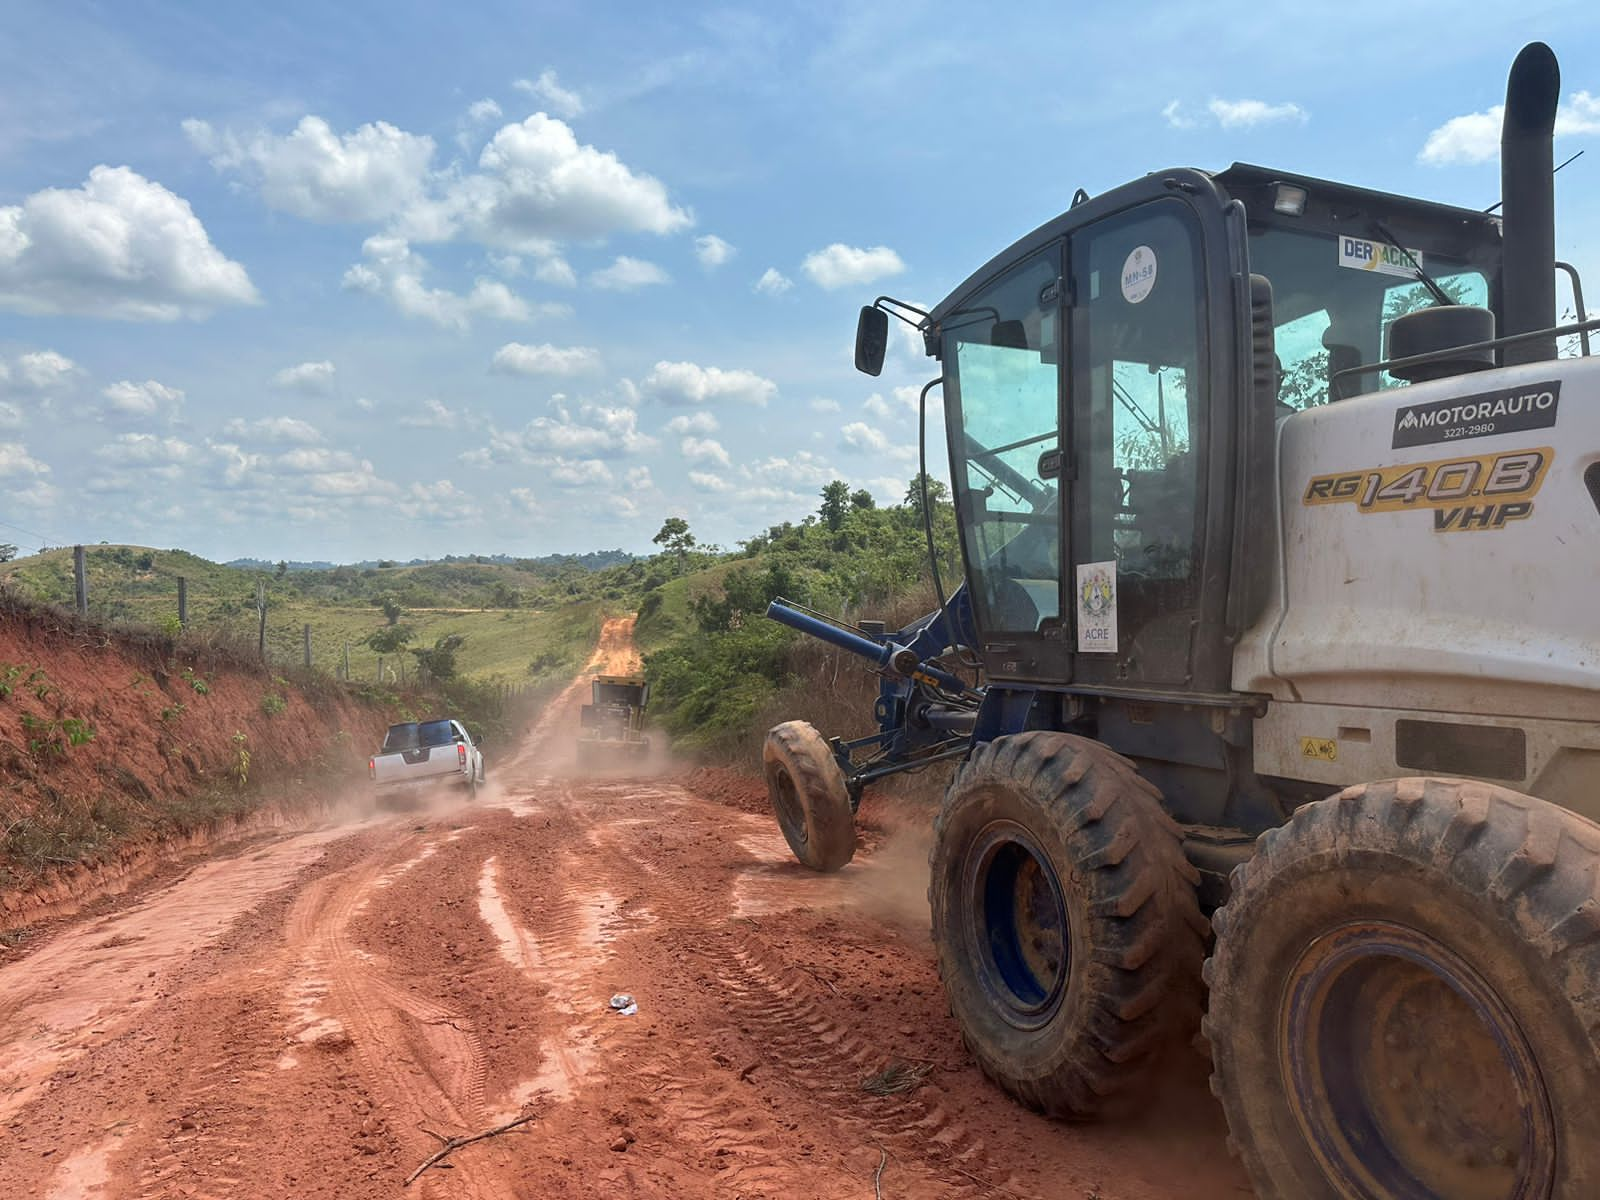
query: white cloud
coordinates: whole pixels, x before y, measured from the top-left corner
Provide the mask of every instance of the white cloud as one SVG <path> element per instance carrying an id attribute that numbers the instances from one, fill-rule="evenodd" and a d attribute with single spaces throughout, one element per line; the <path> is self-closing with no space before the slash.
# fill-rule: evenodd
<path id="1" fill-rule="evenodd" d="M 195 447 L 177 438 L 164 438 L 154 435 L 139 433 L 122 434 L 112 442 L 101 446 L 95 451 L 96 455 L 109 461 L 123 465 L 147 467 L 170 467 L 194 461 L 197 456 Z"/>
<path id="2" fill-rule="evenodd" d="M 724 467 L 731 467 L 731 460 L 725 448 L 714 439 L 689 436 L 683 438 L 680 444 L 681 455 L 687 460 L 693 462 L 712 462 Z"/>
<path id="3" fill-rule="evenodd" d="M 741 467 L 741 473 L 747 478 L 758 483 L 780 486 L 785 489 L 812 489 L 841 476 L 838 471 L 811 452 L 802 450 L 787 457 L 775 456 Z"/>
<path id="4" fill-rule="evenodd" d="M 580 456 L 593 459 L 630 455 L 653 449 L 657 444 L 655 439 L 640 432 L 637 427 L 637 413 L 629 407 L 580 404 L 575 415 L 563 403 L 553 403 L 554 416 L 536 418 L 522 431 L 521 440 L 525 450 L 532 453 L 548 452 L 561 456 Z"/>
<path id="5" fill-rule="evenodd" d="M 652 176 L 631 170 L 613 154 L 579 142 L 569 125 L 542 112 L 500 128 L 479 155 L 478 170 L 449 180 L 439 195 L 415 203 L 401 218 L 400 233 L 419 241 L 446 241 L 462 234 L 484 245 L 543 254 L 553 253 L 555 239 L 598 239 L 617 232 L 671 234 L 692 225 L 692 214 L 671 204 L 665 187 Z"/>
<path id="6" fill-rule="evenodd" d="M 537 515 L 541 512 L 541 508 L 532 489 L 525 487 L 511 488 L 507 494 L 506 498 L 511 509 L 517 514 L 528 516 Z"/>
<path id="7" fill-rule="evenodd" d="M 376 400 L 366 397 L 358 397 L 354 402 L 357 409 L 364 412 L 375 412 L 380 406 L 380 402 Z"/>
<path id="8" fill-rule="evenodd" d="M 792 289 L 794 282 L 775 268 L 769 267 L 760 277 L 753 286 L 753 290 L 762 294 L 774 296 L 782 295 Z"/>
<path id="9" fill-rule="evenodd" d="M 478 123 L 499 119 L 503 116 L 501 106 L 491 98 L 485 98 L 472 103 L 467 110 L 467 117 L 470 122 Z"/>
<path id="10" fill-rule="evenodd" d="M 1184 113 L 1180 100 L 1172 99 L 1162 110 L 1162 115 L 1170 127 L 1185 130 L 1194 128 L 1201 124 L 1199 120 Z"/>
<path id="11" fill-rule="evenodd" d="M 868 414 L 880 419 L 886 419 L 895 414 L 893 409 L 884 399 L 881 394 L 873 393 L 865 401 L 863 407 Z"/>
<path id="12" fill-rule="evenodd" d="M 17 358 L 15 372 L 18 383 L 31 390 L 46 391 L 61 386 L 73 377 L 82 373 L 82 369 L 70 359 L 52 350 L 25 353 Z M 0 371 L 0 380 L 5 379 L 5 374 Z"/>
<path id="13" fill-rule="evenodd" d="M 216 131 L 205 121 L 190 119 L 183 122 L 184 133 L 218 171 L 241 171 L 258 183 L 263 200 L 271 207 L 312 221 L 329 223 L 379 221 L 400 211 L 421 199 L 435 147 L 431 137 L 411 134 L 385 122 L 368 123 L 347 134 L 337 134 L 321 116 L 305 115 L 290 134 L 279 136 L 262 131 L 243 139 L 228 131 Z"/>
<path id="14" fill-rule="evenodd" d="M 307 394 L 324 396 L 331 393 L 336 373 L 334 362 L 323 360 L 304 362 L 278 371 L 273 377 L 273 382 L 277 387 L 303 392 Z"/>
<path id="15" fill-rule="evenodd" d="M 727 370 L 716 367 L 704 367 L 691 362 L 674 362 L 660 361 L 642 384 L 644 394 L 668 405 L 698 406 L 723 401 L 746 403 L 764 407 L 777 393 L 777 384 L 743 368 Z"/>
<path id="16" fill-rule="evenodd" d="M 428 286 L 422 281 L 429 264 L 403 239 L 387 234 L 368 237 L 363 246 L 364 262 L 350 267 L 343 278 L 344 287 L 388 299 L 402 314 L 429 320 L 443 327 L 464 331 L 476 315 L 511 321 L 526 321 L 536 314 L 529 304 L 501 282 L 479 277 L 470 293 L 463 295 Z M 547 305 L 540 308 L 539 315 L 560 315 L 569 311 L 565 306 Z"/>
<path id="17" fill-rule="evenodd" d="M 1292 121 L 1304 124 L 1309 119 L 1306 111 L 1298 105 L 1290 102 L 1270 103 L 1256 99 L 1244 99 L 1234 100 L 1212 99 L 1206 107 L 1223 129 L 1249 128 L 1264 124 Z"/>
<path id="18" fill-rule="evenodd" d="M 1480 163 L 1496 159 L 1499 153 L 1504 111 L 1504 105 L 1496 105 L 1487 110 L 1453 118 L 1431 132 L 1418 156 L 1418 162 L 1433 166 Z M 1583 90 L 1572 95 L 1566 104 L 1558 106 L 1554 133 L 1556 137 L 1579 136 L 1600 133 L 1600 97 Z"/>
<path id="19" fill-rule="evenodd" d="M 714 415 L 709 412 L 698 412 L 691 414 L 681 414 L 672 418 L 665 426 L 666 433 L 680 436 L 690 434 L 708 435 L 718 431 L 720 425 Z"/>
<path id="20" fill-rule="evenodd" d="M 156 416 L 164 410 L 170 412 L 178 407 L 184 399 L 184 392 L 150 379 L 141 383 L 124 380 L 108 385 L 102 392 L 108 412 L 122 416 L 144 418 Z"/>
<path id="21" fill-rule="evenodd" d="M 1292 121 L 1303 124 L 1309 120 L 1309 114 L 1300 106 L 1291 102 L 1273 103 L 1251 98 L 1233 100 L 1213 98 L 1207 104 L 1203 113 L 1191 112 L 1177 99 L 1171 100 L 1160 112 L 1169 127 L 1180 130 L 1192 130 L 1212 122 L 1224 129 L 1244 129 L 1266 124 Z"/>
<path id="22" fill-rule="evenodd" d="M 520 431 L 491 430 L 488 445 L 461 457 L 477 467 L 499 462 L 550 468 L 562 467 L 566 478 L 572 478 L 573 463 L 621 458 L 654 450 L 658 441 L 637 428 L 637 412 L 624 406 L 581 403 L 573 410 L 561 396 L 552 400 L 553 415 L 536 418 Z"/>
<path id="23" fill-rule="evenodd" d="M 808 402 L 808 407 L 813 411 L 820 413 L 837 413 L 841 411 L 841 407 L 838 401 L 825 397 L 816 397 Z"/>
<path id="24" fill-rule="evenodd" d="M 844 446 L 851 449 L 881 454 L 888 452 L 891 444 L 886 435 L 863 422 L 852 422 L 842 427 L 841 436 Z"/>
<path id="25" fill-rule="evenodd" d="M 914 415 L 918 413 L 920 404 L 921 388 L 913 386 L 897 386 L 892 391 L 894 398 L 902 404 L 908 412 Z M 937 389 L 935 389 L 933 397 L 937 412 Z"/>
<path id="26" fill-rule="evenodd" d="M 650 470 L 647 466 L 639 465 L 629 469 L 626 473 L 625 479 L 628 486 L 636 490 L 646 490 L 652 488 L 654 485 Z"/>
<path id="27" fill-rule="evenodd" d="M 306 421 L 286 416 L 248 420 L 236 418 L 227 422 L 222 429 L 226 436 L 253 443 L 310 445 L 321 442 L 324 436 L 313 426 Z"/>
<path id="28" fill-rule="evenodd" d="M 553 113 L 566 118 L 575 118 L 583 113 L 584 105 L 580 95 L 575 91 L 562 87 L 555 71 L 546 68 L 536 80 L 520 79 L 513 82 L 513 87 L 545 102 Z"/>
<path id="29" fill-rule="evenodd" d="M 260 299 L 244 268 L 218 251 L 187 201 L 128 168 L 99 165 L 80 189 L 46 189 L 27 196 L 19 206 L 0 206 L 0 307 L 30 314 L 72 314 L 135 320 L 174 320 L 180 317 L 202 318 L 221 305 L 256 304 Z"/>
<path id="30" fill-rule="evenodd" d="M 697 471 L 690 471 L 687 476 L 691 486 L 701 491 L 713 493 L 721 493 L 731 491 L 732 485 L 720 477 L 712 473 Z"/>
<path id="31" fill-rule="evenodd" d="M 807 256 L 802 264 L 802 270 L 819 286 L 831 290 L 847 286 L 860 285 L 903 273 L 905 265 L 897 253 L 886 246 L 860 248 L 834 243 Z"/>
<path id="32" fill-rule="evenodd" d="M 713 234 L 706 234 L 696 238 L 694 243 L 696 256 L 701 265 L 709 269 L 723 265 L 733 257 L 737 250 L 723 238 Z"/>
<path id="33" fill-rule="evenodd" d="M 605 464 L 597 459 L 577 460 L 558 458 L 548 464 L 547 471 L 550 481 L 561 487 L 570 488 L 609 484 L 613 482 L 613 476 Z"/>
<path id="34" fill-rule="evenodd" d="M 50 467 L 32 456 L 22 444 L 14 442 L 0 442 L 0 478 L 12 479 L 25 478 L 36 478 L 50 473 Z"/>
<path id="35" fill-rule="evenodd" d="M 650 262 L 619 254 L 610 266 L 591 273 L 588 278 L 590 285 L 599 289 L 629 292 L 648 286 L 665 284 L 671 281 L 669 275 L 658 266 Z"/>
<path id="36" fill-rule="evenodd" d="M 567 377 L 599 371 L 602 367 L 600 353 L 595 348 L 582 346 L 560 347 L 548 344 L 532 345 L 513 342 L 503 345 L 493 356 L 490 369 L 496 373 L 535 376 Z"/>
<path id="37" fill-rule="evenodd" d="M 429 398 L 423 402 L 420 411 L 399 417 L 399 425 L 417 428 L 435 428 L 439 429 L 454 428 L 469 425 L 471 420 L 464 411 L 451 410 L 442 402 L 435 398 Z"/>
<path id="38" fill-rule="evenodd" d="M 549 255 L 541 260 L 535 270 L 535 278 L 541 282 L 564 287 L 575 287 L 577 283 L 576 273 L 567 261 L 558 255 Z"/>
<path id="39" fill-rule="evenodd" d="M 409 486 L 395 499 L 395 507 L 406 518 L 446 522 L 457 522 L 471 519 L 479 515 L 479 508 L 473 499 L 450 481 L 441 479 L 432 484 L 416 483 Z"/>

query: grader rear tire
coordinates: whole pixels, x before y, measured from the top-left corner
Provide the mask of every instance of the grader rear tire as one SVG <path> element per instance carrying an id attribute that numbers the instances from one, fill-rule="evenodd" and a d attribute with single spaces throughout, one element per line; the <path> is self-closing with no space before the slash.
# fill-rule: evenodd
<path id="1" fill-rule="evenodd" d="M 1082 1119 L 1125 1109 L 1143 1090 L 1166 1051 L 1191 1039 L 1199 1017 L 1199 975 L 1207 927 L 1196 900 L 1197 874 L 1183 856 L 1178 830 L 1159 803 L 1157 791 L 1125 760 L 1098 742 L 1042 730 L 1004 737 L 979 748 L 953 779 L 935 826 L 929 893 L 938 968 L 963 1039 L 986 1075 L 1025 1104 L 1053 1116 Z"/>
<path id="2" fill-rule="evenodd" d="M 1600 1196 L 1600 1143 L 1593 1131 L 1595 1097 L 1600 1096 L 1600 826 L 1528 796 L 1483 783 L 1416 778 L 1358 786 L 1298 810 L 1287 824 L 1260 837 L 1254 859 L 1234 870 L 1231 900 L 1213 916 L 1218 941 L 1205 973 L 1212 993 L 1204 1027 L 1214 1059 L 1213 1091 L 1222 1102 L 1236 1148 L 1261 1197 L 1463 1200 Z"/>
<path id="3" fill-rule="evenodd" d="M 778 824 L 796 858 L 804 865 L 820 872 L 838 871 L 852 859 L 855 847 L 853 815 L 842 772 L 826 742 L 808 722 L 790 721 L 771 728 L 763 748 L 764 775 Z"/>

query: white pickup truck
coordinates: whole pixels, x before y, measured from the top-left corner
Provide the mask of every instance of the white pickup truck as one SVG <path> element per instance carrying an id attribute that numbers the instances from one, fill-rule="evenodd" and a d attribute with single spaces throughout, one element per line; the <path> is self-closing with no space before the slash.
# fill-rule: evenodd
<path id="1" fill-rule="evenodd" d="M 378 794 L 387 795 L 413 790 L 454 785 L 464 786 L 473 797 L 486 774 L 482 754 L 462 724 L 449 718 L 398 724 L 390 726 L 380 751 L 369 760 L 369 775 Z"/>

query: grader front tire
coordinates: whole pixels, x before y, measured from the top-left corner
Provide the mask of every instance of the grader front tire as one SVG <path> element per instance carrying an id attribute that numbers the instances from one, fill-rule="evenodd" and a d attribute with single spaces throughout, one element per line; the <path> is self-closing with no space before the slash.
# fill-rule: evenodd
<path id="1" fill-rule="evenodd" d="M 782 833 L 799 862 L 819 872 L 838 871 L 852 859 L 855 847 L 854 816 L 842 773 L 827 743 L 808 722 L 790 721 L 770 729 L 763 750 L 763 765 L 770 799 Z"/>
<path id="2" fill-rule="evenodd" d="M 1359 786 L 1298 810 L 1287 824 L 1260 837 L 1254 859 L 1235 870 L 1231 900 L 1213 916 L 1218 940 L 1205 972 L 1212 991 L 1205 1030 L 1214 1058 L 1213 1090 L 1223 1104 L 1235 1145 L 1260 1195 L 1314 1199 L 1355 1196 L 1384 1200 L 1497 1200 L 1513 1197 L 1579 1198 L 1600 1195 L 1600 1143 L 1592 1129 L 1600 1082 L 1600 827 L 1529 796 L 1473 781 L 1415 778 Z"/>
<path id="3" fill-rule="evenodd" d="M 1199 974 L 1207 928 L 1196 899 L 1197 874 L 1183 856 L 1178 830 L 1159 803 L 1156 790 L 1122 757 L 1089 739 L 1043 731 L 1004 737 L 978 748 L 954 778 L 936 823 L 929 894 L 939 971 L 964 1041 L 986 1075 L 1025 1104 L 1053 1116 L 1082 1119 L 1126 1108 L 1146 1087 L 1166 1052 L 1190 1039 L 1199 1018 Z"/>

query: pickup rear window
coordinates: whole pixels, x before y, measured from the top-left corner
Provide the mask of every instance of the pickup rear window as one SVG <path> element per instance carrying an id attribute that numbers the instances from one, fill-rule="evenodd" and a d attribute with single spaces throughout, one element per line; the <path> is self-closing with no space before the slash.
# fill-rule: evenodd
<path id="1" fill-rule="evenodd" d="M 451 745 L 455 740 L 455 733 L 452 723 L 448 720 L 420 723 L 408 723 L 391 726 L 387 732 L 382 749 L 382 753 L 392 753 L 415 749 Z"/>
<path id="2" fill-rule="evenodd" d="M 417 726 L 417 744 L 421 747 L 432 747 L 450 745 L 455 741 L 455 732 L 451 722 L 446 720 L 421 723 Z"/>

